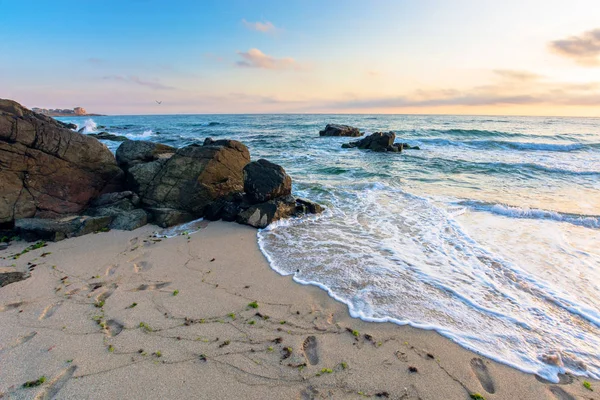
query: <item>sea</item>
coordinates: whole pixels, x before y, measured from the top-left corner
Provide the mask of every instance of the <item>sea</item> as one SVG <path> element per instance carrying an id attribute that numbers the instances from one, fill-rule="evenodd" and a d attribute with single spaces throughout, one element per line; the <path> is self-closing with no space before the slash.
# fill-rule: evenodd
<path id="1" fill-rule="evenodd" d="M 436 331 L 464 347 L 521 370 L 556 382 L 562 372 L 600 379 L 600 118 L 518 117 L 424 115 L 188 115 L 79 117 L 58 119 L 76 123 L 86 133 L 105 131 L 135 140 L 149 140 L 178 147 L 203 141 L 206 137 L 236 139 L 249 146 L 253 161 L 263 157 L 284 167 L 293 180 L 293 194 L 319 202 L 328 208 L 322 215 L 279 221 L 256 233 L 259 246 L 273 269 L 299 283 L 319 286 L 333 298 L 347 305 L 351 316 L 368 321 L 388 322 Z M 350 124 L 366 132 L 395 131 L 398 140 L 421 148 L 400 153 L 381 153 L 340 147 L 354 138 L 320 137 L 318 132 L 328 123 Z M 114 152 L 120 143 L 103 141 Z"/>

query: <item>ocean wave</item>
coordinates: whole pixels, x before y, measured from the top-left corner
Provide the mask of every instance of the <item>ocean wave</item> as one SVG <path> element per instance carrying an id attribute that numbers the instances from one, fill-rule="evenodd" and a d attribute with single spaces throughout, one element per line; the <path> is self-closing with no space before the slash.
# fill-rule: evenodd
<path id="1" fill-rule="evenodd" d="M 86 119 L 82 125 L 77 124 L 77 129 L 78 131 L 83 128 L 83 129 L 82 133 L 87 134 L 92 133 L 96 133 L 97 131 L 97 126 L 96 122 L 92 119 Z"/>
<path id="2" fill-rule="evenodd" d="M 465 206 L 478 211 L 483 211 L 512 218 L 527 219 L 534 219 L 551 220 L 559 222 L 563 222 L 584 227 L 596 229 L 600 229 L 600 216 L 596 215 L 585 215 L 559 212 L 550 210 L 524 208 L 503 204 L 499 204 L 476 201 L 462 201 L 457 203 L 458 205 Z"/>
<path id="3" fill-rule="evenodd" d="M 528 142 L 518 142 L 498 140 L 478 140 L 456 141 L 448 139 L 437 138 L 431 139 L 419 139 L 419 142 L 430 145 L 453 146 L 486 149 L 503 149 L 523 151 L 535 151 L 558 152 L 569 152 L 593 149 L 600 149 L 600 143 L 550 143 Z"/>

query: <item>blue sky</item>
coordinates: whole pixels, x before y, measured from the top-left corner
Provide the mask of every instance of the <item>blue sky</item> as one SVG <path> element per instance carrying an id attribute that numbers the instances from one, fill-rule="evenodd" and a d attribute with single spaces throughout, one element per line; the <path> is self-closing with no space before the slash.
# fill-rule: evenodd
<path id="1" fill-rule="evenodd" d="M 127 114 L 150 113 L 261 112 L 344 112 L 595 115 L 600 104 L 600 6 L 595 0 L 547 1 L 532 0 L 492 2 L 474 0 L 438 1 L 159 1 L 147 0 L 109 1 L 0 1 L 0 97 L 12 98 L 28 106 L 67 108 L 80 105 L 93 112 Z M 164 101 L 159 109 L 154 100 Z"/>

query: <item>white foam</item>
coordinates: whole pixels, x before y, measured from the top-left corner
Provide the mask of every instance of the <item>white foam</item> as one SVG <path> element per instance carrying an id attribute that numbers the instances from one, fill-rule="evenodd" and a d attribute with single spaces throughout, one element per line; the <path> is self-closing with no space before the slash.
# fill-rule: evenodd
<path id="1" fill-rule="evenodd" d="M 83 129 L 82 133 L 86 134 L 95 133 L 97 132 L 97 126 L 96 122 L 91 119 L 86 119 L 81 127 L 78 123 L 77 128 L 78 130 L 82 128 L 84 128 Z"/>

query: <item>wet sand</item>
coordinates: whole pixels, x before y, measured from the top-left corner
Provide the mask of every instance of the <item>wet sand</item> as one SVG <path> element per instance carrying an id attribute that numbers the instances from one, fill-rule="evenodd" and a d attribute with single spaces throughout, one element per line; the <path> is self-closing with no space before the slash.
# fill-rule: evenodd
<path id="1" fill-rule="evenodd" d="M 31 269 L 31 278 L 0 288 L 0 398 L 31 399 L 107 399 L 111 398 L 244 399 L 382 398 L 399 399 L 468 399 L 476 393 L 486 399 L 600 399 L 600 382 L 590 381 L 596 392 L 583 388 L 583 377 L 563 376 L 559 385 L 542 380 L 472 353 L 434 332 L 385 323 L 367 323 L 350 317 L 345 306 L 332 300 L 319 288 L 299 285 L 271 270 L 257 246 L 255 229 L 217 221 L 193 234 L 160 240 L 151 234 L 159 228 L 150 225 L 132 232 L 112 231 L 66 240 L 24 253 L 16 260 L 9 256 L 22 251 L 29 244 L 17 243 L 0 252 L 0 268 L 14 264 L 19 270 Z M 22 387 L 30 380 L 34 387 Z"/>

